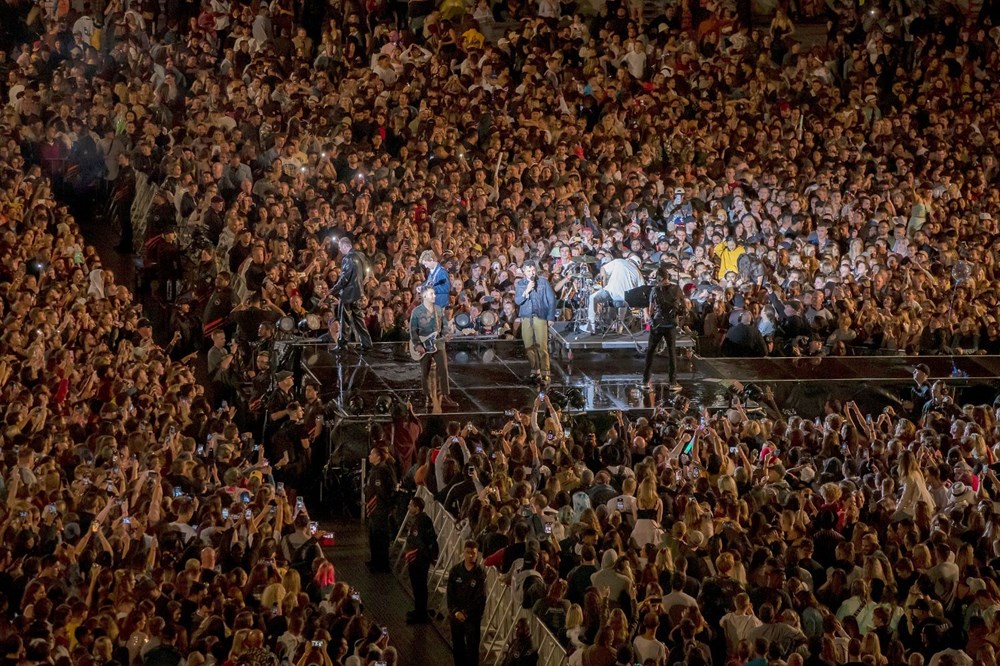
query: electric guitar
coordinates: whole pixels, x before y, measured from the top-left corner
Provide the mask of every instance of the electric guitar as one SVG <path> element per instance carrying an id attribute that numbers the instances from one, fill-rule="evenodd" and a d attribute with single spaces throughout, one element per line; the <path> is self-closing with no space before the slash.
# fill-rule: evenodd
<path id="1" fill-rule="evenodd" d="M 418 361 L 422 359 L 428 353 L 432 354 L 436 352 L 436 340 L 438 333 L 434 332 L 426 336 L 422 336 L 419 338 L 421 345 L 413 345 L 412 339 L 408 344 L 409 352 L 413 360 Z"/>

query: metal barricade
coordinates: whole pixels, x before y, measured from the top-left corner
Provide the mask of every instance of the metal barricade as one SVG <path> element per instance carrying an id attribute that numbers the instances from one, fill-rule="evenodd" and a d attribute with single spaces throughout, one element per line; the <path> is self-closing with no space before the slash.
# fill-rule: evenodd
<path id="1" fill-rule="evenodd" d="M 504 657 L 506 647 L 513 636 L 518 619 L 525 617 L 529 621 L 531 633 L 538 652 L 538 666 L 565 666 L 567 662 L 567 654 L 565 649 L 542 621 L 530 611 L 522 608 L 517 602 L 513 590 L 500 572 L 492 568 L 487 571 L 487 603 L 483 621 L 483 635 L 482 646 L 485 653 L 483 663 L 488 666 L 500 664 Z"/>
<path id="2" fill-rule="evenodd" d="M 482 636 L 482 646 L 485 653 L 484 664 L 488 666 L 500 663 L 503 658 L 504 650 L 512 635 L 517 621 L 524 611 L 514 603 L 514 596 L 508 584 L 498 570 L 491 568 L 487 570 L 487 601 L 483 619 Z"/>
<path id="3" fill-rule="evenodd" d="M 538 663 L 539 666 L 566 666 L 568 661 L 567 654 L 565 649 L 551 632 L 538 617 L 533 615 L 532 634 L 538 645 L 539 658 Z"/>
<path id="4" fill-rule="evenodd" d="M 136 171 L 135 195 L 131 208 L 131 218 L 134 236 L 134 250 L 141 250 L 146 238 L 149 211 L 151 207 L 153 196 L 158 189 L 157 185 L 149 180 L 145 173 Z"/>
<path id="5" fill-rule="evenodd" d="M 538 649 L 538 666 L 565 666 L 567 662 L 566 650 L 538 617 L 529 611 L 520 608 L 510 584 L 498 570 L 490 567 L 487 571 L 487 599 L 482 624 L 482 646 L 484 666 L 490 666 L 501 663 L 506 646 L 513 635 L 519 617 L 527 617 L 531 625 L 531 633 Z M 440 555 L 437 562 L 430 571 L 428 600 L 429 612 L 442 631 L 447 624 L 447 585 L 449 570 L 462 560 L 464 542 L 469 536 L 468 526 L 454 519 L 425 487 L 419 487 L 416 494 L 424 500 L 426 513 L 432 519 L 437 535 Z M 394 542 L 393 572 L 401 584 L 412 594 L 405 559 L 405 544 L 409 521 L 404 521 Z"/>

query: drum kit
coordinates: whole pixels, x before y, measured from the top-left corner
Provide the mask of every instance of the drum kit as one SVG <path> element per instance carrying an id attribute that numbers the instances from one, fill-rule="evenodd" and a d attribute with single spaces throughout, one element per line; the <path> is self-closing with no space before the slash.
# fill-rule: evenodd
<path id="1" fill-rule="evenodd" d="M 603 288 L 600 272 L 597 278 L 593 276 L 591 266 L 600 263 L 597 257 L 584 255 L 572 257 L 572 264 L 567 271 L 568 280 L 564 300 L 567 308 L 572 308 L 573 314 L 571 318 L 570 331 L 582 331 L 588 323 L 588 308 L 591 295 Z M 625 304 L 629 309 L 643 309 L 649 304 L 649 295 L 652 289 L 652 284 L 638 287 L 625 292 Z M 612 328 L 621 323 L 617 318 L 616 307 L 605 307 L 598 314 L 595 334 L 604 334 Z M 644 272 L 651 271 L 654 277 L 657 264 L 647 264 L 642 267 Z M 639 331 L 628 331 L 633 335 Z"/>
<path id="2" fill-rule="evenodd" d="M 588 306 L 590 295 L 600 288 L 600 282 L 594 278 L 591 267 L 600 261 L 597 257 L 585 255 L 571 257 L 571 264 L 567 269 L 566 275 L 568 279 L 565 288 L 563 300 L 566 307 L 572 309 L 573 315 L 571 321 L 570 330 L 579 331 L 586 327 L 588 316 Z"/>

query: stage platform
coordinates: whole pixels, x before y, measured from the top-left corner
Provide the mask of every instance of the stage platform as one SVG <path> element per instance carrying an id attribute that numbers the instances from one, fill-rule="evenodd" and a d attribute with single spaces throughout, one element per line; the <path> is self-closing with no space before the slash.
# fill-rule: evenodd
<path id="1" fill-rule="evenodd" d="M 887 405 L 898 405 L 911 384 L 914 363 L 927 363 L 933 378 L 944 378 L 955 390 L 960 400 L 992 401 L 1000 382 L 1000 356 L 925 357 L 875 356 L 808 358 L 705 358 L 692 354 L 679 354 L 677 377 L 683 393 L 699 405 L 717 405 L 735 381 L 771 386 L 780 406 L 809 416 L 820 413 L 826 399 L 856 400 L 864 410 L 879 411 Z M 419 415 L 425 413 L 420 383 L 420 365 L 409 357 L 405 343 L 385 343 L 362 355 L 349 350 L 333 355 L 325 345 L 304 345 L 303 364 L 321 383 L 323 397 L 339 406 L 340 416 L 355 420 L 387 418 L 378 408 L 382 395 L 398 400 L 411 400 Z M 574 411 L 598 412 L 650 409 L 655 401 L 668 395 L 665 358 L 656 358 L 652 389 L 640 385 L 644 356 L 632 349 L 584 350 L 571 359 L 552 353 L 550 395 Z M 527 381 L 530 372 L 521 341 L 457 339 L 448 343 L 451 396 L 460 406 L 445 412 L 459 418 L 475 415 L 501 415 L 511 408 L 529 409 L 539 389 Z"/>
<path id="2" fill-rule="evenodd" d="M 577 331 L 575 322 L 555 322 L 551 328 L 551 345 L 558 356 L 572 360 L 578 351 L 587 351 L 630 350 L 640 353 L 645 353 L 650 333 L 644 330 L 632 335 L 619 333 L 595 334 Z M 680 350 L 696 348 L 696 340 L 690 335 L 682 333 L 677 336 L 676 347 Z"/>

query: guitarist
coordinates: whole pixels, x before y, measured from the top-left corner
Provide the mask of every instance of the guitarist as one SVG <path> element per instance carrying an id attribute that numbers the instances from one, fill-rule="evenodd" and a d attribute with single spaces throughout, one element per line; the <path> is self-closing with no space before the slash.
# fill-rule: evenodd
<path id="1" fill-rule="evenodd" d="M 443 337 L 445 318 L 443 309 L 435 303 L 436 293 L 433 286 L 425 286 L 421 292 L 422 303 L 413 310 L 410 320 L 410 339 L 411 347 L 420 359 L 422 374 L 422 385 L 426 400 L 426 411 L 433 411 L 432 388 L 429 381 L 432 365 L 436 360 L 438 391 L 441 405 L 453 408 L 459 406 L 449 396 L 449 385 L 447 359 Z M 428 336 L 434 336 L 432 340 L 427 340 Z"/>

